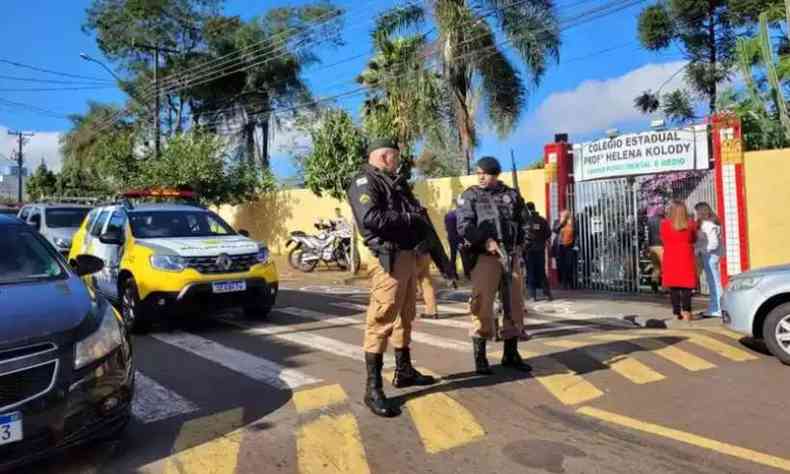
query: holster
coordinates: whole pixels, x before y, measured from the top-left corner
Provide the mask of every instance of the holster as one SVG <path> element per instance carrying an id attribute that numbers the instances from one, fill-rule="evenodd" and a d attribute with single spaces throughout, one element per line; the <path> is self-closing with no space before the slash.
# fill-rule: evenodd
<path id="1" fill-rule="evenodd" d="M 391 273 L 394 267 L 397 249 L 392 243 L 382 243 L 371 249 L 378 260 L 383 270 L 387 273 Z"/>

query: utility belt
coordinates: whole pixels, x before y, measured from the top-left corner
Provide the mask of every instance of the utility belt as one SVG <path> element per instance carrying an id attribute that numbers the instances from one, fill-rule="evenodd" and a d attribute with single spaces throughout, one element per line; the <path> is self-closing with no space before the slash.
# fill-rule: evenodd
<path id="1" fill-rule="evenodd" d="M 378 260 L 383 270 L 387 273 L 391 273 L 394 267 L 397 255 L 402 252 L 412 252 L 416 255 L 419 255 L 418 247 L 411 249 L 402 249 L 397 244 L 390 242 L 380 242 L 372 243 L 372 242 L 368 245 L 371 250 L 371 252 Z"/>

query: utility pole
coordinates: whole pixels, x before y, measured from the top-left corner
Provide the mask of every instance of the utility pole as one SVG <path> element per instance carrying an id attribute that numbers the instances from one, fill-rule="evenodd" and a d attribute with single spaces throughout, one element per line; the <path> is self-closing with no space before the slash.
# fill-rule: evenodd
<path id="1" fill-rule="evenodd" d="M 10 131 L 9 129 L 8 134 L 12 136 L 16 136 L 18 141 L 17 161 L 18 167 L 17 174 L 18 172 L 18 202 L 22 203 L 23 201 L 23 147 L 26 142 L 25 137 L 33 137 L 34 133 L 26 133 L 19 131 Z"/>
<path id="2" fill-rule="evenodd" d="M 160 96 L 159 73 L 159 64 L 160 52 L 178 53 L 178 51 L 162 47 L 159 44 L 151 45 L 133 42 L 132 47 L 152 51 L 154 55 L 154 70 L 155 104 L 154 110 L 155 148 L 155 158 L 160 158 L 160 136 L 161 132 L 160 111 Z"/>

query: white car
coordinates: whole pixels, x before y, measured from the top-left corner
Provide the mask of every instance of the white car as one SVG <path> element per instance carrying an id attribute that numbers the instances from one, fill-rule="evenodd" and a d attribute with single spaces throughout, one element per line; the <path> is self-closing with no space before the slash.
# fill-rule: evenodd
<path id="1" fill-rule="evenodd" d="M 790 365 L 790 264 L 753 270 L 740 274 L 731 278 L 728 286 L 722 297 L 723 322 L 730 329 L 754 338 L 763 340 L 772 354 L 785 364 Z"/>

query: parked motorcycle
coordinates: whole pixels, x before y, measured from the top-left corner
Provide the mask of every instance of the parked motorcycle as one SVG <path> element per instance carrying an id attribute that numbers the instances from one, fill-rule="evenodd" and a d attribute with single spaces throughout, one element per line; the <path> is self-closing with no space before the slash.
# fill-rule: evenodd
<path id="1" fill-rule="evenodd" d="M 288 260 L 292 268 L 305 272 L 312 272 L 321 261 L 328 265 L 334 263 L 342 270 L 346 270 L 351 266 L 352 258 L 351 246 L 352 232 L 350 226 L 340 221 L 329 221 L 319 220 L 313 225 L 319 232 L 315 235 L 309 235 L 302 231 L 292 231 L 286 246 L 296 245 L 289 251 Z M 354 268 L 360 268 L 360 257 L 357 253 L 354 259 L 356 264 Z"/>

